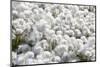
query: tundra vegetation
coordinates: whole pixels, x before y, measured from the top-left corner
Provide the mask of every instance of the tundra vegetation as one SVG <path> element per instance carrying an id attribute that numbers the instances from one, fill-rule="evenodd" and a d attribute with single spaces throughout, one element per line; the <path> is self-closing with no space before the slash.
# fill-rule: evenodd
<path id="1" fill-rule="evenodd" d="M 40 64 L 52 63 L 73 62 L 93 61 L 97 60 L 95 58 L 95 36 L 95 22 L 95 6 L 91 6 L 85 5 L 86 6 L 78 5 L 69 5 L 57 4 L 43 3 L 25 2 L 20 2 L 12 1 L 12 27 L 11 33 L 12 37 L 12 63 L 15 65 L 21 65 Z"/>

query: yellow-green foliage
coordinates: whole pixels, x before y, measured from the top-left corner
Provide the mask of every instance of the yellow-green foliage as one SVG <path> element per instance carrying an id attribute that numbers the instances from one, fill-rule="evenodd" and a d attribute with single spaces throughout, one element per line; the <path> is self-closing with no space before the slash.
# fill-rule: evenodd
<path id="1" fill-rule="evenodd" d="M 91 61 L 90 58 L 89 58 L 85 55 L 81 53 L 80 52 L 77 56 L 80 60 L 81 61 L 85 61 L 86 62 L 87 61 Z"/>
<path id="2" fill-rule="evenodd" d="M 18 48 L 18 44 L 19 45 L 25 41 L 23 37 L 22 36 L 17 34 L 15 39 L 12 39 L 12 50 L 14 51 Z"/>
<path id="3" fill-rule="evenodd" d="M 54 49 L 57 45 L 57 41 L 54 39 L 52 40 L 48 40 L 49 48 L 48 47 L 49 51 L 50 51 Z"/>

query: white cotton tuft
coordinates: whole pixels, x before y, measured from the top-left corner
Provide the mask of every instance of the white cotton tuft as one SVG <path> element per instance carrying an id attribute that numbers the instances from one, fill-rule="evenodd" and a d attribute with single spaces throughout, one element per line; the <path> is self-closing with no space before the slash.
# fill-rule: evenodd
<path id="1" fill-rule="evenodd" d="M 40 46 L 34 46 L 33 48 L 32 46 L 32 51 L 36 54 L 41 54 L 39 53 L 43 52 L 43 48 Z"/>
<path id="2" fill-rule="evenodd" d="M 25 53 L 25 58 L 29 58 L 33 59 L 34 57 L 34 53 L 31 51 L 27 51 L 29 52 Z"/>
<path id="3" fill-rule="evenodd" d="M 15 64 L 16 64 L 17 57 L 17 53 L 16 52 L 12 52 L 12 63 Z"/>
<path id="4" fill-rule="evenodd" d="M 55 57 L 51 60 L 54 62 L 61 62 L 61 58 L 58 56 L 53 56 Z"/>
<path id="5" fill-rule="evenodd" d="M 62 56 L 64 52 L 68 52 L 68 46 L 64 45 L 60 45 L 56 46 L 54 50 L 56 55 L 61 57 Z"/>
<path id="6" fill-rule="evenodd" d="M 31 49 L 31 47 L 27 44 L 22 44 L 18 46 L 18 48 L 17 52 L 20 53 L 20 52 L 25 53 Z"/>

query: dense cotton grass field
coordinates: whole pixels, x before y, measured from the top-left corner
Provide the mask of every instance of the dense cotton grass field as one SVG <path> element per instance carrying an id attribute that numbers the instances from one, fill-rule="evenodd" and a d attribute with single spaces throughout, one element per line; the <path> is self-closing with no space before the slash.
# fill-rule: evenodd
<path id="1" fill-rule="evenodd" d="M 12 16 L 11 24 L 12 30 L 11 28 L 12 42 L 12 64 L 17 65 L 28 65 L 53 63 L 76 62 L 86 62 L 95 61 L 96 59 L 95 52 L 96 48 L 95 39 L 95 24 L 96 26 L 95 17 L 95 6 L 83 5 L 75 5 L 59 4 L 47 3 L 29 2 L 20 2 L 12 1 L 12 9 L 11 14 L 12 12 L 11 18 Z"/>

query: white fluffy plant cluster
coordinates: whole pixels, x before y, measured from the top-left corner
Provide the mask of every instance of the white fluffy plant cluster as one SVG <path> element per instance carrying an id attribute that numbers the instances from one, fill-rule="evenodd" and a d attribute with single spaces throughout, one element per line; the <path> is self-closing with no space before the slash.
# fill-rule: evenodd
<path id="1" fill-rule="evenodd" d="M 93 6 L 87 6 L 71 5 L 53 4 L 40 3 L 24 2 L 14 2 L 13 0 L 12 5 L 12 40 L 16 39 L 17 37 L 17 40 L 15 40 L 17 48 L 13 48 L 16 50 L 12 51 L 12 62 L 13 64 L 22 65 L 37 64 L 56 63 L 69 62 L 88 61 L 95 61 L 95 7 Z M 24 39 L 24 41 L 22 42 L 18 39 L 22 39 Z M 19 38 L 18 37 L 18 35 L 20 35 Z M 20 43 L 17 42 L 19 42 L 20 41 Z"/>

